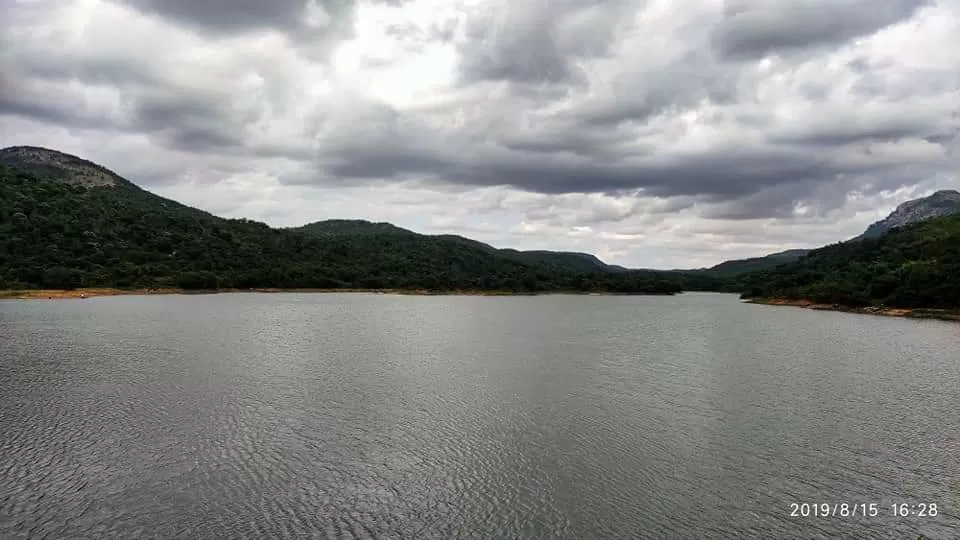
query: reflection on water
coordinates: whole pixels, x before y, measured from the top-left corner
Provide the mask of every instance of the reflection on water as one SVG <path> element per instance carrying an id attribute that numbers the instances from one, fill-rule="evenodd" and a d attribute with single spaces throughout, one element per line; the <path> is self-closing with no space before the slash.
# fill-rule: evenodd
<path id="1" fill-rule="evenodd" d="M 120 297 L 72 301 L 4 301 L 0 310 L 0 538 L 134 537 L 533 538 L 713 537 L 960 536 L 960 416 L 960 327 L 951 323 L 903 320 L 741 304 L 731 295 L 688 294 L 677 297 L 411 297 L 376 295 L 237 295 Z M 873 518 L 791 518 L 790 503 L 879 503 L 880 515 Z M 895 518 L 889 508 L 895 502 L 939 504 L 937 517 Z"/>

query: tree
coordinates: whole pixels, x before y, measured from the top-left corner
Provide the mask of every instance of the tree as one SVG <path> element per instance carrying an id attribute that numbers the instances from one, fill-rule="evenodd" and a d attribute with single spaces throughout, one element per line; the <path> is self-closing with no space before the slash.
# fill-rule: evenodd
<path id="1" fill-rule="evenodd" d="M 43 288 L 72 290 L 81 286 L 82 275 L 79 271 L 58 266 L 47 269 L 43 271 L 42 284 Z"/>
<path id="2" fill-rule="evenodd" d="M 217 276 L 213 272 L 205 271 L 196 272 L 192 271 L 179 273 L 177 283 L 180 288 L 187 290 L 215 290 L 219 288 L 219 284 Z"/>

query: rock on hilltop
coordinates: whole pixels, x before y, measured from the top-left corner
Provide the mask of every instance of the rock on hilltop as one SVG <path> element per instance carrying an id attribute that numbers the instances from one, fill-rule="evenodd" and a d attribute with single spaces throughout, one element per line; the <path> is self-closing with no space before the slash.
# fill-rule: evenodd
<path id="1" fill-rule="evenodd" d="M 953 190 L 941 190 L 927 197 L 908 201 L 900 205 L 888 217 L 869 226 L 865 232 L 856 239 L 878 237 L 893 229 L 920 222 L 957 213 L 960 213 L 960 192 Z"/>
<path id="2" fill-rule="evenodd" d="M 75 156 L 49 149 L 29 146 L 15 146 L 0 150 L 0 166 L 7 166 L 41 175 L 45 177 L 51 177 L 67 183 L 89 187 L 97 187 L 114 186 L 127 181 L 103 167 Z"/>

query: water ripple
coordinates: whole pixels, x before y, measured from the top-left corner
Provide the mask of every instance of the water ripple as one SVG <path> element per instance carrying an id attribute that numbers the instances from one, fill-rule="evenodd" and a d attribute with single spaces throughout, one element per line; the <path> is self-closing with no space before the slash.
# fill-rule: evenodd
<path id="1" fill-rule="evenodd" d="M 863 538 L 960 536 L 960 495 L 953 486 L 960 463 L 959 335 L 955 325 L 742 305 L 729 295 L 685 295 L 674 298 L 447 298 L 362 295 L 220 295 L 213 297 L 100 298 L 85 302 L 2 302 L 0 315 L 0 538 L 569 538 L 690 537 Z M 790 502 L 879 502 L 882 515 L 871 519 L 791 518 Z M 938 503 L 937 517 L 897 519 L 888 514 L 892 502 Z"/>

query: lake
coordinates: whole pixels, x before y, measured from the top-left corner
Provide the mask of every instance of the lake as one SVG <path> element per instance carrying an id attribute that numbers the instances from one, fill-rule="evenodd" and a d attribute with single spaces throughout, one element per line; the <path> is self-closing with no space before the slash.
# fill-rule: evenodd
<path id="1" fill-rule="evenodd" d="M 960 323 L 912 320 L 744 304 L 733 295 L 689 293 L 674 297 L 591 296 L 469 297 L 286 293 L 94 298 L 70 301 L 0 301 L 0 538 L 672 538 L 749 536 L 771 538 L 960 536 Z M 877 516 L 791 516 L 792 504 L 877 504 Z M 904 517 L 894 515 L 891 504 L 912 504 Z"/>

